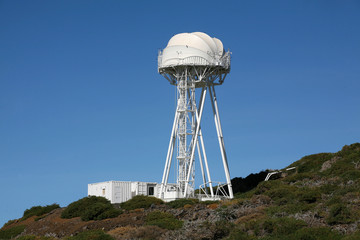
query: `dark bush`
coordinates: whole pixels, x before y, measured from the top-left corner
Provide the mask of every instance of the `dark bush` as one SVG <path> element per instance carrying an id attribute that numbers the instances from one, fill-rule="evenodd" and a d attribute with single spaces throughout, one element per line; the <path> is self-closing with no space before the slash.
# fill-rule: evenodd
<path id="1" fill-rule="evenodd" d="M 297 172 L 300 173 L 313 172 L 317 172 L 320 170 L 323 163 L 324 162 L 331 159 L 334 155 L 331 153 L 318 153 L 320 154 L 315 154 L 306 156 L 304 157 L 294 164 L 290 165 L 293 166 L 297 166 Z"/>
<path id="2" fill-rule="evenodd" d="M 259 183 L 259 184 L 253 193 L 258 195 L 263 194 L 268 191 L 272 189 L 276 188 L 282 185 L 282 182 L 278 180 L 274 180 L 270 181 L 266 181 Z"/>
<path id="3" fill-rule="evenodd" d="M 269 234 L 273 236 L 284 236 L 289 235 L 293 233 L 299 229 L 306 226 L 306 223 L 303 221 L 294 219 L 294 218 L 285 217 L 283 218 L 273 218 L 265 220 L 263 224 L 262 225 L 263 229 Z"/>
<path id="4" fill-rule="evenodd" d="M 313 178 L 314 175 L 310 173 L 304 172 L 306 173 L 296 173 L 292 175 L 285 178 L 284 181 L 285 182 L 289 183 L 293 183 L 301 181 L 306 179 L 310 179 Z"/>
<path id="5" fill-rule="evenodd" d="M 360 232 L 358 229 L 358 231 L 350 235 L 343 238 L 342 240 L 359 240 L 360 238 Z"/>
<path id="6" fill-rule="evenodd" d="M 84 213 L 81 215 L 81 219 L 84 221 L 95 220 L 102 220 L 97 218 L 105 212 L 110 210 L 112 207 L 111 205 L 104 203 L 94 203 L 86 209 Z"/>
<path id="7" fill-rule="evenodd" d="M 86 211 L 89 208 L 96 203 L 110 204 L 109 200 L 106 199 L 102 197 L 90 196 L 91 197 L 86 197 L 72 203 L 63 211 L 61 217 L 69 219 L 75 217 L 79 217 L 83 215 Z"/>
<path id="8" fill-rule="evenodd" d="M 200 201 L 199 203 L 203 205 L 206 205 L 217 204 L 221 201 L 216 200 L 212 201 L 214 200 L 208 200 L 204 201 Z"/>
<path id="9" fill-rule="evenodd" d="M 251 240 L 255 238 L 249 236 L 248 234 L 241 230 L 237 229 L 232 231 L 231 230 L 229 237 L 225 239 L 228 240 Z"/>
<path id="10" fill-rule="evenodd" d="M 360 170 L 351 170 L 344 172 L 341 176 L 341 178 L 345 181 L 343 182 L 347 182 L 351 180 L 354 181 L 360 179 Z"/>
<path id="11" fill-rule="evenodd" d="M 15 239 L 18 240 L 55 240 L 55 238 L 53 237 L 42 236 L 28 235 L 24 235 L 26 236 L 22 236 Z"/>
<path id="12" fill-rule="evenodd" d="M 145 221 L 147 225 L 152 225 L 160 227 L 160 228 L 172 230 L 179 229 L 182 227 L 183 223 L 183 222 L 175 218 L 172 214 L 164 212 L 156 211 L 152 212 L 150 212 L 146 217 Z"/>
<path id="13" fill-rule="evenodd" d="M 360 151 L 360 143 L 356 143 L 349 145 L 345 145 L 339 153 L 339 154 L 343 155 L 347 155 L 353 153 L 355 151 Z"/>
<path id="14" fill-rule="evenodd" d="M 40 216 L 48 213 L 55 209 L 60 208 L 60 206 L 59 205 L 54 203 L 55 204 L 43 206 L 35 206 L 25 210 L 23 215 L 22 220 L 24 220 L 30 217 L 35 216 Z"/>
<path id="15" fill-rule="evenodd" d="M 18 225 L 20 226 L 15 226 L 11 228 L 4 230 L 0 230 L 0 239 L 12 239 L 19 235 L 20 234 L 25 230 L 26 226 L 22 225 Z"/>
<path id="16" fill-rule="evenodd" d="M 303 202 L 309 203 L 313 203 L 317 201 L 317 200 L 321 198 L 321 194 L 318 189 L 305 189 L 307 188 L 299 190 L 297 192 L 298 199 Z"/>
<path id="17" fill-rule="evenodd" d="M 332 225 L 336 224 L 340 224 L 344 223 L 344 224 L 353 222 L 352 221 L 351 216 L 351 214 L 348 208 L 344 204 L 340 203 L 334 205 L 330 208 L 330 212 L 329 215 L 326 220 L 328 224 Z"/>
<path id="18" fill-rule="evenodd" d="M 102 197 L 90 196 L 91 197 L 86 197 L 79 200 L 70 204 L 63 212 L 61 216 L 63 218 L 67 218 L 80 217 L 84 221 L 95 220 L 99 220 L 116 217 L 122 213 L 122 211 L 114 208 L 110 201 Z"/>
<path id="19" fill-rule="evenodd" d="M 36 236 L 32 235 L 28 235 L 26 236 L 22 236 L 16 239 L 19 240 L 36 240 Z"/>
<path id="20" fill-rule="evenodd" d="M 159 199 L 154 197 L 150 197 L 142 195 L 137 195 L 139 196 L 135 196 L 131 199 L 125 202 L 120 204 L 121 208 L 125 209 L 126 210 L 132 210 L 142 208 L 148 209 L 151 205 L 155 204 L 156 205 L 163 204 L 163 201 Z"/>
<path id="21" fill-rule="evenodd" d="M 329 228 L 324 227 L 321 227 L 317 228 L 302 228 L 296 231 L 293 238 L 291 239 L 298 240 L 330 240 L 328 239 L 334 240 L 338 240 L 342 239 L 342 236 L 338 233 L 334 231 L 330 231 L 332 230 Z"/>
<path id="22" fill-rule="evenodd" d="M 283 199 L 292 200 L 296 199 L 295 194 L 297 190 L 297 187 L 291 185 L 287 185 L 287 184 L 285 185 L 280 185 L 275 187 L 275 186 L 271 189 L 264 193 L 265 195 L 269 196 L 272 200 L 276 201 L 280 201 Z"/>
<path id="23" fill-rule="evenodd" d="M 241 193 L 249 191 L 256 187 L 260 182 L 264 181 L 268 173 L 268 171 L 262 171 L 260 172 L 255 174 L 251 174 L 249 175 L 245 178 L 239 177 L 231 179 L 231 182 L 234 194 L 239 193 Z"/>
<path id="24" fill-rule="evenodd" d="M 199 202 L 197 199 L 179 199 L 172 201 L 165 204 L 173 208 L 181 208 L 185 206 L 186 205 L 192 205 Z"/>
<path id="25" fill-rule="evenodd" d="M 234 226 L 234 224 L 228 221 L 224 220 L 220 220 L 220 221 L 215 222 L 214 226 L 212 228 L 213 233 L 214 231 L 213 239 L 222 239 L 230 234 L 230 233 Z"/>
<path id="26" fill-rule="evenodd" d="M 335 184 L 324 184 L 326 185 L 322 185 L 319 189 L 319 192 L 326 194 L 331 194 L 337 190 L 339 189 L 339 185 Z"/>
<path id="27" fill-rule="evenodd" d="M 99 220 L 111 218 L 114 218 L 118 216 L 124 212 L 120 209 L 117 209 L 113 208 L 108 210 L 104 212 L 103 212 L 99 215 L 98 215 L 97 219 L 94 220 Z"/>
<path id="28" fill-rule="evenodd" d="M 92 230 L 88 231 L 82 232 L 74 236 L 67 238 L 67 240 L 114 240 L 114 238 L 100 230 Z"/>

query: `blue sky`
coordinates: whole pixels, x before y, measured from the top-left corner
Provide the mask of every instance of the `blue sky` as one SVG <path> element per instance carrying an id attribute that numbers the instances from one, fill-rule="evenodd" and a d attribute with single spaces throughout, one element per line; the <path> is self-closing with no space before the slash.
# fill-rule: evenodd
<path id="1" fill-rule="evenodd" d="M 231 177 L 244 177 L 251 173 L 267 169 L 283 168 L 305 155 L 321 152 L 336 152 L 344 145 L 360 141 L 360 5 L 359 1 L 133 1 L 0 1 L 0 183 L 1 189 L 0 226 L 8 220 L 21 217 L 24 210 L 32 206 L 56 203 L 64 206 L 87 195 L 87 183 L 112 180 L 147 181 L 160 182 L 162 174 L 175 108 L 175 89 L 157 71 L 157 52 L 166 46 L 168 40 L 177 33 L 200 31 L 221 39 L 225 47 L 232 52 L 232 69 L 224 84 L 217 89 L 221 118 L 230 168 Z M 213 180 L 225 181 L 209 102 L 206 102 L 202 125 Z"/>

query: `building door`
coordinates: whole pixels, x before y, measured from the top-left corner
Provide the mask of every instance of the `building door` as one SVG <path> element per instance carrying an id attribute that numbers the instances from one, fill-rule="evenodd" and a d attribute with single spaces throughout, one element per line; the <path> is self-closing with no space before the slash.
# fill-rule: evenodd
<path id="1" fill-rule="evenodd" d="M 148 194 L 149 196 L 153 196 L 154 194 L 154 186 L 149 186 L 148 189 Z"/>

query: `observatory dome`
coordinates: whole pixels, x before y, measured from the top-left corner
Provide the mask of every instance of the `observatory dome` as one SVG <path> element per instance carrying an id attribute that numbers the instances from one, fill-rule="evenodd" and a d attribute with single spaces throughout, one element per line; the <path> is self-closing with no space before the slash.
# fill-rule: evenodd
<path id="1" fill-rule="evenodd" d="M 180 65 L 212 66 L 221 66 L 225 68 L 228 68 L 230 64 L 229 52 L 225 52 L 223 46 L 222 42 L 217 38 L 213 38 L 206 34 L 201 32 L 195 32 L 191 33 L 181 33 L 174 36 L 170 39 L 166 47 L 163 51 L 159 53 L 159 69 L 161 68 L 172 67 Z"/>

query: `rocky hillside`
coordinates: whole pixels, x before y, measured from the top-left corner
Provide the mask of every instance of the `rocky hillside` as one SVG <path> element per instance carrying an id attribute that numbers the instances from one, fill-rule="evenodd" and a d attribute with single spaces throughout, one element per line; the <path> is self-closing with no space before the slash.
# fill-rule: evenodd
<path id="1" fill-rule="evenodd" d="M 164 204 L 158 199 L 140 196 L 118 206 L 111 205 L 104 199 L 94 197 L 82 199 L 71 204 L 66 208 L 60 208 L 55 204 L 43 207 L 38 206 L 24 212 L 24 218 L 10 221 L 0 230 L 0 239 L 17 239 L 21 240 L 40 239 L 185 239 L 261 239 L 265 240 L 286 239 L 304 240 L 321 239 L 340 239 L 351 240 L 360 239 L 360 144 L 356 143 L 349 146 L 344 146 L 342 150 L 336 153 L 323 153 L 307 156 L 285 168 L 278 174 L 272 176 L 269 181 L 258 183 L 256 179 L 264 179 L 263 176 L 255 175 L 245 179 L 238 178 L 233 180 L 245 184 L 246 180 L 250 187 L 239 187 L 235 199 L 226 201 L 214 202 L 199 202 L 193 199 L 180 200 Z M 289 171 L 285 170 L 290 167 L 296 167 Z"/>

